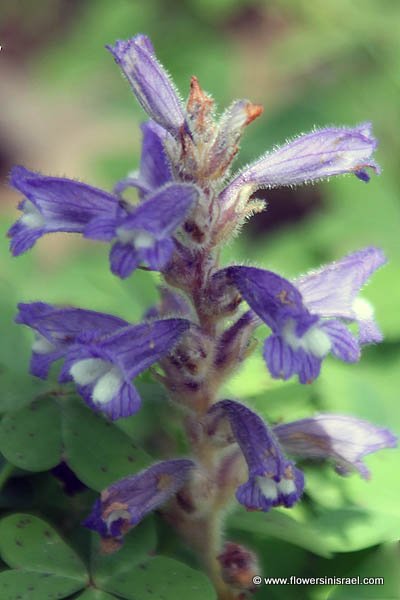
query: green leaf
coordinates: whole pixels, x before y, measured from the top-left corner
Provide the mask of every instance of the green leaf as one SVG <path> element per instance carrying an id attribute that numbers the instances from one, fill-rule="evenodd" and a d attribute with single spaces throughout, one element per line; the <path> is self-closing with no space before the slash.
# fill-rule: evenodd
<path id="1" fill-rule="evenodd" d="M 100 491 L 117 480 L 137 472 L 149 464 L 151 460 L 149 456 L 133 442 L 131 438 L 110 422 L 84 405 L 82 401 L 70 397 L 62 406 L 62 424 L 65 458 L 70 467 L 83 482 L 94 490 Z"/>
<path id="2" fill-rule="evenodd" d="M 20 513 L 7 516 L 0 521 L 0 553 L 3 559 L 10 567 L 24 570 L 63 576 L 75 580 L 82 585 L 86 582 L 86 570 L 84 564 L 71 548 L 62 540 L 58 534 L 48 523 L 33 515 Z"/>
<path id="3" fill-rule="evenodd" d="M 325 511 L 313 520 L 312 525 L 316 535 L 324 539 L 326 546 L 333 552 L 352 552 L 373 546 L 383 542 L 396 541 L 400 536 L 400 517 L 390 513 L 380 512 L 374 512 L 355 507 Z"/>
<path id="4" fill-rule="evenodd" d="M 82 582 L 69 578 L 44 572 L 23 571 L 19 570 L 7 570 L 0 573 L 0 599 L 5 600 L 57 600 L 66 597 L 82 588 Z M 104 600 L 100 596 L 97 600 Z"/>
<path id="5" fill-rule="evenodd" d="M 98 589 L 90 588 L 86 590 L 75 599 L 78 600 L 112 600 L 116 598 L 116 596 L 109 594 L 105 592 Z"/>
<path id="6" fill-rule="evenodd" d="M 394 518 L 400 518 L 400 507 L 398 501 L 400 490 L 399 479 L 393 474 L 399 472 L 400 466 L 400 453 L 393 449 L 386 449 L 365 458 L 365 462 L 372 473 L 371 479 L 367 480 L 360 477 L 358 473 L 353 473 L 347 477 L 339 477 L 331 465 L 306 465 L 305 470 L 307 492 L 318 504 L 329 509 L 344 508 L 350 505 L 371 512 L 383 512 L 388 515 L 392 514 Z"/>
<path id="7" fill-rule="evenodd" d="M 103 584 L 104 589 L 109 592 L 114 593 L 128 600 L 174 600 L 187 597 L 191 600 L 216 600 L 216 595 L 215 591 L 207 577 L 202 573 L 191 568 L 186 565 L 168 557 L 158 556 L 147 561 L 134 566 L 128 571 L 114 575 Z"/>
<path id="8" fill-rule="evenodd" d="M 11 463 L 20 468 L 32 471 L 42 471 L 50 469 L 60 462 L 62 451 L 61 426 L 59 409 L 53 397 L 47 397 L 36 400 L 27 407 L 17 411 L 6 414 L 0 424 L 0 451 Z"/>
<path id="9" fill-rule="evenodd" d="M 398 544 L 388 544 L 379 548 L 367 556 L 362 562 L 357 564 L 356 568 L 346 573 L 345 577 L 358 577 L 362 578 L 384 577 L 384 585 L 344 585 L 336 586 L 328 596 L 328 600 L 352 600 L 356 598 L 360 600 L 394 599 L 399 597 L 400 583 L 400 572 L 399 568 L 400 554 L 400 549 Z"/>
<path id="10" fill-rule="evenodd" d="M 29 375 L 23 371 L 28 369 L 28 362 L 24 363 L 21 359 L 18 368 L 13 369 L 0 365 L 0 385 L 1 389 L 0 402 L 0 413 L 6 413 L 10 411 L 15 411 L 29 404 L 34 398 L 47 392 L 51 387 L 49 383 Z M 23 370 L 21 372 L 21 364 L 24 364 Z"/>
<path id="11" fill-rule="evenodd" d="M 254 352 L 244 363 L 234 378 L 225 385 L 222 394 L 226 393 L 228 396 L 245 397 L 260 395 L 275 386 L 275 382 L 270 376 L 261 355 L 261 344 Z"/>
<path id="12" fill-rule="evenodd" d="M 275 510 L 267 514 L 255 512 L 247 512 L 241 511 L 236 513 L 232 517 L 229 522 L 230 529 L 250 532 L 258 536 L 267 537 L 272 537 L 280 539 L 306 549 L 318 555 L 325 557 L 331 557 L 331 547 L 326 542 L 323 536 L 320 536 L 310 523 L 296 521 L 293 517 Z"/>
<path id="13" fill-rule="evenodd" d="M 156 545 L 156 534 L 153 518 L 145 518 L 145 520 L 126 535 L 122 548 L 113 554 L 106 554 L 102 553 L 99 547 L 99 540 L 98 536 L 94 536 L 93 555 L 91 569 L 93 579 L 98 587 L 102 588 L 110 578 L 118 574 L 129 573 L 133 566 L 143 562 L 148 561 L 150 556 L 154 553 Z"/>
<path id="14" fill-rule="evenodd" d="M 304 418 L 310 416 L 310 411 L 314 411 L 311 397 L 312 391 L 309 386 L 300 385 L 296 383 L 284 381 L 280 381 L 274 388 L 263 393 L 249 398 L 250 399 L 245 401 L 270 423 L 276 423 L 289 421 Z"/>
<path id="15" fill-rule="evenodd" d="M 374 349 L 365 350 L 360 362 L 356 364 L 344 364 L 334 360 L 327 360 L 317 381 L 312 386 L 322 399 L 321 410 L 338 413 L 343 412 L 369 420 L 381 426 L 386 426 L 395 430 L 400 427 L 400 413 L 398 409 L 398 401 L 393 391 L 400 386 L 400 360 L 397 345 L 393 353 L 382 344 L 374 355 Z"/>

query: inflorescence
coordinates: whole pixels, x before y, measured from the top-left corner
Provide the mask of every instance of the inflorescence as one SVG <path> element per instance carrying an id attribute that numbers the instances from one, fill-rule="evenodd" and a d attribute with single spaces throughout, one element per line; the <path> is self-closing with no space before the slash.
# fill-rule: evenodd
<path id="1" fill-rule="evenodd" d="M 104 489 L 85 524 L 102 535 L 104 548 L 110 551 L 121 545 L 124 535 L 148 513 L 162 506 L 165 515 L 200 553 L 218 589 L 234 585 L 220 570 L 222 542 L 207 534 L 208 528 L 218 529 L 217 517 L 235 496 L 246 509 L 268 511 L 275 506 L 292 507 L 303 494 L 304 477 L 293 458 L 330 459 L 341 475 L 356 469 L 364 478 L 370 475 L 362 459 L 366 454 L 397 444 L 392 432 L 351 416 L 321 414 L 298 421 L 271 426 L 249 408 L 234 399 L 219 399 L 219 388 L 255 349 L 254 331 L 265 323 L 270 331 L 262 348 L 266 366 L 273 378 L 286 379 L 296 376 L 301 384 L 312 383 L 319 375 L 322 363 L 329 354 L 349 364 L 359 360 L 362 345 L 382 341 L 371 304 L 358 294 L 371 275 L 387 261 L 379 248 L 367 247 L 291 281 L 273 272 L 249 266 L 219 266 L 220 247 L 236 235 L 247 218 L 265 208 L 263 202 L 253 198 L 257 189 L 306 183 L 350 172 L 366 183 L 369 179 L 368 170 L 380 171 L 372 156 L 377 144 L 368 122 L 353 128 L 329 127 L 301 136 L 264 155 L 232 177 L 229 173 L 245 128 L 262 113 L 262 107 L 245 100 L 236 101 L 217 119 L 212 97 L 201 89 L 196 77 L 192 78 L 188 101 L 183 103 L 166 71 L 158 61 L 150 40 L 142 34 L 108 47 L 150 120 L 142 125 L 143 143 L 139 170 L 118 183 L 111 193 L 73 180 L 38 174 L 18 165 L 11 172 L 11 185 L 23 194 L 20 219 L 9 229 L 13 256 L 27 252 L 45 233 L 72 232 L 110 245 L 110 270 L 122 279 L 143 268 L 161 273 L 160 304 L 149 309 L 142 323 L 133 324 L 113 315 L 72 307 L 59 307 L 39 302 L 20 304 L 17 320 L 35 331 L 30 370 L 35 376 L 46 379 L 54 362 L 61 362 L 59 382 L 74 382 L 85 403 L 114 421 L 138 412 L 142 401 L 132 379 L 157 363 L 152 372 L 174 403 L 182 408 L 183 420 L 192 451 L 191 457 L 163 460 Z M 137 189 L 137 204 L 126 199 L 127 189 Z"/>

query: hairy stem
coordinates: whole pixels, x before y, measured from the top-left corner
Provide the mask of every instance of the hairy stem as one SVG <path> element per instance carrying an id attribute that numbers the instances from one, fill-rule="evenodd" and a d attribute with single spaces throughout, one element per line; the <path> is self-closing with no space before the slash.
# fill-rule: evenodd
<path id="1" fill-rule="evenodd" d="M 182 536 L 198 555 L 216 589 L 219 600 L 235 600 L 238 594 L 223 579 L 218 558 L 223 548 L 222 523 L 227 504 L 231 499 L 227 497 L 226 489 L 219 486 L 218 481 L 219 451 L 207 435 L 191 436 L 189 423 L 188 436 L 192 443 L 192 453 L 205 480 L 199 484 L 193 483 L 190 495 L 198 515 L 185 513 L 178 507 L 173 511 L 172 518 L 175 526 Z M 191 407 L 192 415 L 189 420 L 196 431 L 196 426 L 214 403 L 218 400 L 217 393 L 224 376 L 216 372 L 214 362 L 222 328 L 223 317 L 211 306 L 204 311 L 204 304 L 206 300 L 203 295 L 208 283 L 209 272 L 216 272 L 218 259 L 217 255 L 211 255 L 208 250 L 198 254 L 193 269 L 195 274 L 193 287 L 186 290 L 197 316 L 199 329 L 211 342 L 212 361 L 204 357 L 204 369 L 202 380 L 198 383 L 199 387 Z M 184 375 L 177 375 L 182 381 L 176 381 L 178 390 L 184 384 Z M 180 404 L 179 392 L 174 399 Z M 182 404 L 187 405 L 187 400 L 182 398 Z"/>

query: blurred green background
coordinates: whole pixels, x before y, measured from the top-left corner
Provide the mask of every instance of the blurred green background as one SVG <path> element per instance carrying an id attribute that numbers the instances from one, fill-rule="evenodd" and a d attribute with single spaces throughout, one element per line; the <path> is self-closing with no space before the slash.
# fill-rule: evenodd
<path id="1" fill-rule="evenodd" d="M 3 2 L 0 11 L 0 126 L 1 218 L 4 234 L 15 218 L 18 195 L 7 187 L 7 174 L 14 163 L 49 174 L 74 177 L 107 189 L 138 164 L 140 145 L 139 125 L 144 116 L 104 45 L 143 31 L 152 37 L 158 56 L 172 74 L 183 97 L 187 95 L 190 76 L 196 74 L 222 110 L 233 98 L 246 97 L 265 106 L 264 114 L 245 133 L 238 167 L 292 136 L 318 126 L 372 121 L 379 144 L 377 159 L 384 171 L 367 185 L 350 176 L 315 185 L 263 193 L 269 204 L 268 210 L 252 220 L 225 253 L 225 261 L 244 260 L 292 276 L 369 244 L 382 246 L 390 263 L 375 275 L 365 294 L 373 303 L 386 340 L 378 347 L 366 348 L 360 363 L 352 367 L 328 359 L 319 380 L 310 388 L 293 383 L 270 383 L 260 357 L 255 355 L 227 387 L 228 394 L 245 399 L 270 421 L 289 420 L 322 411 L 350 413 L 400 432 L 400 171 L 399 99 L 400 84 L 400 3 L 395 0 L 174 0 L 79 0 L 27 1 Z M 358 598 L 392 599 L 400 597 L 399 560 L 400 509 L 399 454 L 393 450 L 366 459 L 374 475 L 370 482 L 361 481 L 356 475 L 343 481 L 329 469 L 306 466 L 307 499 L 294 511 L 276 511 L 276 517 L 239 513 L 232 517 L 231 538 L 244 541 L 261 553 L 264 576 L 384 575 L 385 587 L 273 587 L 258 590 L 256 598 L 308 598 L 312 600 Z M 107 247 L 61 235 L 41 240 L 32 252 L 17 259 L 10 259 L 4 237 L 0 262 L 1 320 L 0 363 L 2 371 L 1 413 L 24 406 L 32 397 L 36 382 L 24 376 L 29 356 L 29 334 L 12 324 L 16 301 L 62 302 L 112 312 L 135 321 L 156 297 L 157 276 L 140 273 L 123 283 L 107 272 Z M 7 512 L 13 504 L 0 496 L 0 504 Z"/>

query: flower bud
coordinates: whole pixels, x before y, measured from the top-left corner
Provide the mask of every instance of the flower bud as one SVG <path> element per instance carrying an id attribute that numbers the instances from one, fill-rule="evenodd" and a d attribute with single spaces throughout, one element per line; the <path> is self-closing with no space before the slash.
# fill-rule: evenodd
<path id="1" fill-rule="evenodd" d="M 253 577 L 261 572 L 256 555 L 245 547 L 239 544 L 231 542 L 226 542 L 222 552 L 217 558 L 221 566 L 221 574 L 224 581 L 238 591 L 252 591 L 254 588 Z"/>

